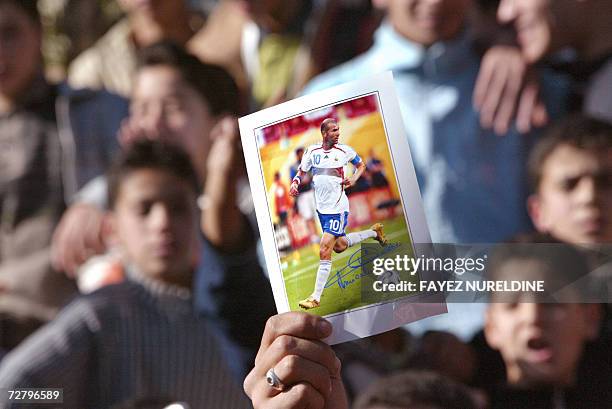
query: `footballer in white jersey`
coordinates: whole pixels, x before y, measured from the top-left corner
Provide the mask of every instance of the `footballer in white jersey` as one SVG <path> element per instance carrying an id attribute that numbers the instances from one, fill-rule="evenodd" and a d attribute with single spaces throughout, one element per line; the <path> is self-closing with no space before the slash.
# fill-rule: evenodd
<path id="1" fill-rule="evenodd" d="M 335 144 L 327 151 L 322 144 L 310 146 L 304 154 L 300 167 L 303 172 L 311 172 L 313 177 L 313 185 L 315 193 L 316 205 L 317 211 L 322 214 L 341 214 L 349 211 L 349 202 L 344 190 L 344 179 L 346 165 L 351 162 L 356 168 L 362 164 L 362 160 L 350 146 L 341 144 Z"/>
<path id="2" fill-rule="evenodd" d="M 292 196 L 298 196 L 301 180 L 308 171 L 312 173 L 312 184 L 315 194 L 316 207 L 323 232 L 319 251 L 320 261 L 313 293 L 307 298 L 299 302 L 299 306 L 306 309 L 319 307 L 322 294 L 331 269 L 331 260 L 332 252 L 340 253 L 364 240 L 371 238 L 377 240 L 381 245 L 385 245 L 387 241 L 384 235 L 382 224 L 377 223 L 367 230 L 345 234 L 349 210 L 349 200 L 344 192 L 345 188 L 353 186 L 365 170 L 365 165 L 354 149 L 347 145 L 339 144 L 340 129 L 336 119 L 326 118 L 321 123 L 322 144 L 310 146 L 304 154 L 297 173 L 292 182 L 290 192 Z M 345 169 L 350 162 L 356 169 L 351 177 L 346 177 Z"/>

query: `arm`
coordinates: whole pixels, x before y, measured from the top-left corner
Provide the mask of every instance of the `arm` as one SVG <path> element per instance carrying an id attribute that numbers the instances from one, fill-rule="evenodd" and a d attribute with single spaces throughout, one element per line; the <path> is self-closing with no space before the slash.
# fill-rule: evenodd
<path id="1" fill-rule="evenodd" d="M 269 280 L 260 266 L 255 246 L 242 254 L 222 254 L 214 249 L 209 243 L 204 242 L 200 259 L 195 278 L 194 301 L 199 314 L 203 314 L 218 331 L 223 340 L 221 345 L 227 361 L 237 379 L 242 382 L 252 367 L 256 356 L 267 319 L 276 313 L 274 299 Z M 251 243 L 257 243 L 257 237 L 252 233 Z"/>
<path id="2" fill-rule="evenodd" d="M 290 189 L 290 195 L 294 197 L 298 196 L 299 194 L 299 187 L 301 183 L 302 178 L 308 174 L 300 169 L 298 169 L 297 175 L 293 178 Z"/>
<path id="3" fill-rule="evenodd" d="M 94 255 L 103 253 L 108 249 L 104 240 L 103 227 L 104 210 L 106 206 L 107 182 L 105 177 L 99 176 L 86 184 L 75 196 L 75 200 L 64 212 L 53 234 L 51 245 L 51 258 L 54 269 L 65 272 L 70 277 L 74 277 L 79 267 Z"/>
<path id="4" fill-rule="evenodd" d="M 92 256 L 104 253 L 107 249 L 103 236 L 103 223 L 104 211 L 96 206 L 83 202 L 71 205 L 64 213 L 53 235 L 51 245 L 51 259 L 54 269 L 65 272 L 70 277 L 75 277 L 78 268 Z"/>
<path id="5" fill-rule="evenodd" d="M 232 252 L 243 246 L 247 235 L 248 228 L 246 219 L 237 205 L 237 189 L 236 185 L 244 168 L 244 164 L 240 152 L 240 140 L 237 125 L 237 121 L 233 118 L 225 118 L 219 122 L 211 132 L 213 144 L 208 157 L 207 170 L 207 178 L 204 193 L 205 200 L 201 215 L 201 229 L 206 238 L 216 247 L 224 251 Z"/>
<path id="6" fill-rule="evenodd" d="M 356 170 L 352 176 L 343 180 L 343 185 L 347 188 L 354 186 L 357 181 L 362 175 L 364 172 L 366 168 L 366 167 L 362 160 L 355 165 L 356 169 Z"/>

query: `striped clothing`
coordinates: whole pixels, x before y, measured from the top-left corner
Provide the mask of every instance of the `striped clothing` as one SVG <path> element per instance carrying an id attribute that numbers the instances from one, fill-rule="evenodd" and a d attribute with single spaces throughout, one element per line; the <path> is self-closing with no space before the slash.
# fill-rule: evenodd
<path id="1" fill-rule="evenodd" d="M 45 387 L 64 388 L 64 408 L 106 408 L 129 399 L 148 397 L 164 397 L 187 402 L 194 408 L 238 408 L 249 407 L 248 400 L 227 370 L 216 341 L 204 319 L 194 314 L 190 292 L 141 278 L 135 278 L 133 273 L 126 282 L 104 288 L 87 296 L 80 297 L 62 311 L 56 319 L 33 335 L 3 360 L 0 369 L 0 387 Z M 6 402 L 0 402 L 0 409 L 6 406 Z"/>

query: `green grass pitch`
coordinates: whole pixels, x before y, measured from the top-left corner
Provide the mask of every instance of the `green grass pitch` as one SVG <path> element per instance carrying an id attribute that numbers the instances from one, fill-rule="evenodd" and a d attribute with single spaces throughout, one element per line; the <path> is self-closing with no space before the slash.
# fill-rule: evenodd
<path id="1" fill-rule="evenodd" d="M 359 254 L 352 255 L 361 248 L 357 245 L 348 249 L 344 252 L 339 254 L 333 254 L 332 261 L 332 269 L 321 299 L 321 306 L 307 311 L 314 314 L 324 316 L 335 313 L 364 306 L 369 304 L 361 302 L 361 277 L 362 269 L 358 268 L 346 267 L 351 259 L 351 265 L 357 266 L 361 263 L 354 261 Z M 313 244 L 302 248 L 291 253 L 281 259 L 284 281 L 290 307 L 293 312 L 302 310 L 298 305 L 299 301 L 309 296 L 313 290 L 319 263 L 318 250 L 318 244 Z M 396 218 L 382 221 L 387 238 L 390 243 L 400 243 L 404 244 L 411 243 L 404 217 L 400 215 Z M 369 226 L 362 226 L 351 231 L 357 231 L 369 228 Z M 368 239 L 364 243 L 378 243 L 372 239 Z M 402 275 L 402 279 L 406 278 Z"/>

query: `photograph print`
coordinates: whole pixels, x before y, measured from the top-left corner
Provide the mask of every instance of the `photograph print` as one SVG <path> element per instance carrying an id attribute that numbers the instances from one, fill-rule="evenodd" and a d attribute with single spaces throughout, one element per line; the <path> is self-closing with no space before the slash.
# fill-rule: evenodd
<path id="1" fill-rule="evenodd" d="M 273 107 L 241 119 L 241 131 L 266 261 L 279 311 L 304 311 L 321 316 L 330 317 L 371 308 L 378 305 L 362 298 L 362 286 L 368 272 L 365 267 L 376 257 L 391 253 L 398 248 L 412 248 L 412 243 L 430 242 L 407 142 L 397 123 L 398 111 L 385 113 L 381 89 L 371 91 L 356 86 L 346 88 L 347 97 L 335 100 L 324 95 L 318 100 L 308 96 Z M 382 279 L 394 281 L 415 279 L 391 272 Z M 384 303 L 392 303 L 394 299 L 405 298 L 406 294 L 398 293 L 396 297 L 385 296 Z M 396 132 L 388 132 L 391 125 Z"/>

